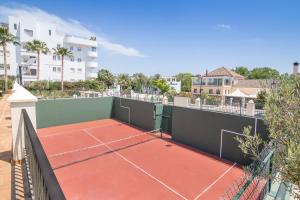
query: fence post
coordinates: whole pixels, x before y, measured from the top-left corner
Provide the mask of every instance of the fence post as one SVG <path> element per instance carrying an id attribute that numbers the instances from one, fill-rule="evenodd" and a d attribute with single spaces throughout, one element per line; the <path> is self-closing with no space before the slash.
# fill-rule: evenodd
<path id="1" fill-rule="evenodd" d="M 199 98 L 198 97 L 195 101 L 196 106 L 200 108 L 201 106 L 201 99 Z"/>
<path id="2" fill-rule="evenodd" d="M 18 84 L 16 83 L 15 82 L 13 89 L 13 93 L 7 100 L 10 104 L 11 111 L 12 131 L 12 143 L 13 159 L 12 161 L 16 163 L 20 163 L 24 158 L 24 154 L 23 150 L 25 146 L 24 135 L 24 121 L 22 113 L 22 109 L 26 110 L 35 129 L 36 129 L 36 106 L 37 98 L 24 88 Z"/>
<path id="3" fill-rule="evenodd" d="M 246 115 L 253 116 L 255 115 L 255 104 L 253 100 L 251 100 L 247 103 L 246 108 Z"/>
<path id="4" fill-rule="evenodd" d="M 167 96 L 164 96 L 163 99 L 162 103 L 164 104 L 168 104 L 168 100 Z"/>

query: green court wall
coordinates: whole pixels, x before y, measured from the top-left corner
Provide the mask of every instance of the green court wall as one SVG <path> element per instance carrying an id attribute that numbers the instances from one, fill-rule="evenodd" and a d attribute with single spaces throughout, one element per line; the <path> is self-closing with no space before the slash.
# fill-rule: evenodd
<path id="1" fill-rule="evenodd" d="M 104 119 L 111 118 L 112 114 L 113 97 L 98 97 L 100 98 L 95 98 L 59 99 L 43 100 L 39 100 L 36 104 L 37 128 L 43 128 L 53 126 L 82 122 L 94 120 Z"/>
<path id="2" fill-rule="evenodd" d="M 206 152 L 219 156 L 221 139 L 221 129 L 242 133 L 244 127 L 251 126 L 254 133 L 255 122 L 255 118 L 227 113 L 208 111 L 174 106 L 172 116 L 172 138 L 177 141 L 197 148 Z M 244 165 L 250 164 L 251 159 L 243 154 L 238 146 L 238 142 L 235 140 L 236 135 L 224 133 L 223 138 L 222 158 Z M 257 133 L 261 135 L 264 140 L 268 140 L 268 136 L 267 126 L 262 119 L 257 119 Z"/>
<path id="3" fill-rule="evenodd" d="M 122 98 L 114 97 L 113 104 L 113 108 L 112 117 L 124 122 L 126 122 L 138 127 L 149 131 L 152 130 L 159 129 L 160 127 L 161 120 L 160 120 L 162 109 L 158 106 L 162 104 L 157 104 L 153 102 L 148 102 L 131 99 Z M 130 110 L 130 118 L 129 116 L 129 109 Z"/>

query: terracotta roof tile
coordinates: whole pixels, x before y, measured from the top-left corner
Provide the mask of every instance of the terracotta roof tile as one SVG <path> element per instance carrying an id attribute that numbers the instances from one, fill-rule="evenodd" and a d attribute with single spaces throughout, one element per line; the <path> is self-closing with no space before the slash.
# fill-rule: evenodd
<path id="1" fill-rule="evenodd" d="M 220 67 L 220 68 L 214 70 L 210 72 L 206 75 L 204 76 L 208 77 L 223 76 L 235 77 L 237 78 L 244 79 L 244 76 L 241 75 L 235 72 L 224 67 Z"/>

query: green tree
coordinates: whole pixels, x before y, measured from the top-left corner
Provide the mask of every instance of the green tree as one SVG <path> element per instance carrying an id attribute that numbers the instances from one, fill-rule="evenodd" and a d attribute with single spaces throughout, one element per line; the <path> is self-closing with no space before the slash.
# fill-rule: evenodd
<path id="1" fill-rule="evenodd" d="M 160 90 L 162 94 L 164 94 L 170 90 L 171 88 L 165 79 L 156 79 L 152 81 L 152 84 L 155 88 Z"/>
<path id="2" fill-rule="evenodd" d="M 61 67 L 62 65 L 61 74 L 61 90 L 63 93 L 64 87 L 64 58 L 67 57 L 73 57 L 73 53 L 66 48 L 61 47 L 57 47 L 59 48 L 53 49 L 54 50 L 54 54 L 58 56 L 61 56 Z"/>
<path id="3" fill-rule="evenodd" d="M 162 76 L 159 74 L 154 74 L 154 76 L 150 78 L 156 80 L 161 78 Z"/>
<path id="4" fill-rule="evenodd" d="M 101 82 L 103 82 L 105 84 L 106 88 L 109 88 L 114 85 L 115 77 L 114 79 L 114 75 L 108 70 L 106 69 L 103 69 L 99 70 L 97 79 Z"/>
<path id="5" fill-rule="evenodd" d="M 300 189 L 300 136 L 300 76 L 282 76 L 277 81 L 275 90 L 273 88 L 267 97 L 264 108 L 265 110 L 265 120 L 268 125 L 269 137 L 274 146 L 275 151 L 273 155 L 272 163 L 274 171 L 279 173 L 281 180 L 286 183 L 290 183 L 296 187 L 295 188 L 299 195 Z M 256 138 L 246 137 L 238 142 L 240 142 L 240 147 L 244 153 L 251 155 L 253 158 L 257 159 L 259 152 L 258 150 L 263 141 L 258 135 Z M 245 134 L 249 134 L 250 131 L 246 129 Z"/>
<path id="6" fill-rule="evenodd" d="M 191 90 L 192 80 L 192 76 L 194 76 L 190 73 L 180 73 L 175 76 L 177 80 L 177 81 L 181 81 L 181 91 L 184 92 L 190 92 Z"/>
<path id="7" fill-rule="evenodd" d="M 4 91 L 7 92 L 8 90 L 8 82 L 7 65 L 7 45 L 11 43 L 14 45 L 19 45 L 19 43 L 17 37 L 16 37 L 10 33 L 9 32 L 8 28 L 3 26 L 0 26 L 0 46 L 2 46 L 3 50 L 3 55 L 4 63 L 3 61 L 4 68 L 5 84 Z"/>
<path id="8" fill-rule="evenodd" d="M 138 92 L 142 92 L 143 88 L 148 86 L 148 77 L 146 76 L 142 73 L 135 73 L 137 74 L 133 74 L 132 79 L 132 87 L 134 91 Z"/>
<path id="9" fill-rule="evenodd" d="M 49 50 L 45 42 L 43 42 L 38 40 L 34 40 L 31 42 L 27 42 L 25 45 L 25 49 L 28 51 L 32 52 L 36 52 L 37 54 L 37 80 L 39 80 L 40 70 L 40 55 L 41 53 L 46 54 L 50 51 Z"/>
<path id="10" fill-rule="evenodd" d="M 275 69 L 273 69 L 269 67 L 264 67 L 260 68 L 254 68 L 254 69 L 250 71 L 250 73 L 247 78 L 250 79 L 268 79 L 275 78 L 279 76 L 279 72 Z"/>
<path id="11" fill-rule="evenodd" d="M 266 90 L 261 90 L 263 91 L 259 91 L 257 95 L 256 102 L 257 103 L 261 104 L 263 106 L 265 103 L 267 98 L 267 94 L 268 95 Z"/>
<path id="12" fill-rule="evenodd" d="M 117 83 L 121 86 L 122 91 L 127 91 L 127 90 L 131 89 L 131 80 L 129 75 L 127 74 L 119 74 L 117 79 Z"/>
<path id="13" fill-rule="evenodd" d="M 232 70 L 235 72 L 245 77 L 246 78 L 249 76 L 250 72 L 247 67 L 242 66 L 238 66 L 240 67 L 236 67 L 236 68 Z"/>

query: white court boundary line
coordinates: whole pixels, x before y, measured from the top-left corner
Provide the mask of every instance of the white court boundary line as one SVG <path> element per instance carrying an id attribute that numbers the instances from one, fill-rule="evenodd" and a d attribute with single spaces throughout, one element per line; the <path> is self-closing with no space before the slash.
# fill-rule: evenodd
<path id="1" fill-rule="evenodd" d="M 113 149 L 111 148 L 102 141 L 97 138 L 95 138 L 98 142 L 102 144 L 110 150 L 115 154 L 121 158 L 125 161 L 132 165 L 134 167 L 142 172 L 148 176 L 152 179 L 159 183 L 172 192 L 178 196 L 185 200 L 189 200 L 188 199 L 175 190 L 169 186 L 152 175 L 143 169 L 139 166 L 128 159 L 118 152 L 113 151 Z M 83 130 L 92 137 L 93 137 L 93 134 L 87 131 L 87 130 Z"/>
<path id="2" fill-rule="evenodd" d="M 233 168 L 234 168 L 237 163 L 234 163 L 232 166 L 225 171 L 215 180 L 209 185 L 199 194 L 193 199 L 196 200 L 198 199 L 204 194 L 211 188 L 221 179 L 227 174 L 228 174 L 229 171 Z"/>
<path id="3" fill-rule="evenodd" d="M 158 130 L 155 130 L 134 135 L 119 139 L 107 142 L 108 143 L 103 143 L 91 146 L 80 148 L 72 150 L 59 153 L 50 155 L 49 158 L 51 158 L 68 154 L 77 152 L 86 150 L 91 149 L 102 146 L 111 144 L 119 142 L 133 138 L 140 137 L 138 136 L 148 135 L 146 134 L 153 132 L 158 131 L 161 129 L 156 129 Z M 93 135 L 87 134 L 98 142 L 97 138 Z"/>
<path id="4" fill-rule="evenodd" d="M 104 124 L 100 126 L 99 124 L 99 126 L 95 126 L 82 129 L 77 129 L 66 131 L 61 131 L 54 133 L 50 135 L 50 134 L 48 135 L 40 136 L 40 138 L 45 138 L 53 136 L 55 136 L 63 134 L 70 134 L 70 133 L 83 130 L 84 132 L 84 130 L 88 130 L 98 128 L 113 126 L 122 125 L 122 123 L 118 122 L 118 124 Z"/>

